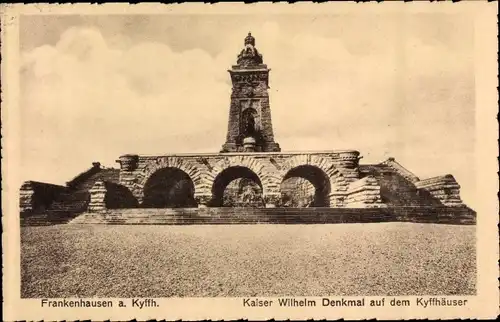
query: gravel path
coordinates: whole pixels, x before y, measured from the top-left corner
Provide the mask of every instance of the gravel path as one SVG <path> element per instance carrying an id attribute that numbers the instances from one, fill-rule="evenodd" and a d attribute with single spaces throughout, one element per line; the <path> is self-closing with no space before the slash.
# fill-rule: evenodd
<path id="1" fill-rule="evenodd" d="M 475 294 L 476 271 L 475 226 L 399 223 L 375 223 L 370 224 L 306 225 L 152 226 L 67 225 L 44 227 L 23 227 L 21 231 L 22 243 L 22 297 L 173 297 L 271 296 L 298 295 L 310 296 L 361 295 L 436 295 Z"/>

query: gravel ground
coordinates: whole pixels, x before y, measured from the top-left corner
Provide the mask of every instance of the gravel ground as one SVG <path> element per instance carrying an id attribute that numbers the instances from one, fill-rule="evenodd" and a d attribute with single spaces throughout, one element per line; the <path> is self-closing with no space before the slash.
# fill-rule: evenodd
<path id="1" fill-rule="evenodd" d="M 370 224 L 305 225 L 143 226 L 67 225 L 44 227 L 25 227 L 21 228 L 22 246 L 22 297 L 182 297 L 269 296 L 302 295 L 306 296 L 373 295 L 438 295 L 475 294 L 476 273 L 475 226 L 401 223 L 375 223 Z"/>

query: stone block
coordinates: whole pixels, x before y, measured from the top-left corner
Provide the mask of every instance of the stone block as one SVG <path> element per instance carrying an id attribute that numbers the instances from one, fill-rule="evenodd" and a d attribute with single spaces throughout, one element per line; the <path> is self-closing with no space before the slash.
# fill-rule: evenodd
<path id="1" fill-rule="evenodd" d="M 378 207 L 384 207 L 381 198 L 380 191 L 380 187 L 377 180 L 371 176 L 367 176 L 363 178 L 358 180 L 351 183 L 347 192 L 346 207 L 353 208 Z"/>
<path id="2" fill-rule="evenodd" d="M 106 195 L 107 190 L 104 182 L 100 180 L 95 182 L 95 183 L 89 191 L 90 195 L 90 200 L 88 208 L 89 213 L 90 212 L 101 212 L 106 210 L 106 205 L 105 201 Z"/>
<path id="3" fill-rule="evenodd" d="M 452 175 L 444 175 L 430 178 L 416 182 L 415 185 L 419 190 L 427 192 L 430 196 L 438 201 L 442 204 L 446 206 L 463 206 L 460 196 L 460 186 Z"/>

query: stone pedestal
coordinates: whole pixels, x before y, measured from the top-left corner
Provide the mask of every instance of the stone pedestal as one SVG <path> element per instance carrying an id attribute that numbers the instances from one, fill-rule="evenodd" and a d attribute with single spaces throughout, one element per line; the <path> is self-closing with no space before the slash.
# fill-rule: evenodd
<path id="1" fill-rule="evenodd" d="M 244 152 L 255 152 L 256 146 L 256 140 L 252 137 L 248 137 L 243 140 Z"/>

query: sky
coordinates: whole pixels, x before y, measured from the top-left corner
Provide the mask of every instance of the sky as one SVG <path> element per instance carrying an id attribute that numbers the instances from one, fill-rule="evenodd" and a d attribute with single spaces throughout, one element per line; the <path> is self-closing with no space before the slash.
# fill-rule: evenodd
<path id="1" fill-rule="evenodd" d="M 95 160 L 109 167 L 119 167 L 115 161 L 122 153 L 163 154 L 179 152 L 218 152 L 225 140 L 230 100 L 231 84 L 227 70 L 234 64 L 248 31 L 256 38 L 256 46 L 270 69 L 270 100 L 275 139 L 284 151 L 353 149 L 361 152 L 361 163 L 377 163 L 392 157 L 419 177 L 424 178 L 452 173 L 462 187 L 462 196 L 465 202 L 474 205 L 475 191 L 474 149 L 475 139 L 474 29 L 472 17 L 465 14 L 424 13 L 410 14 L 350 14 L 332 15 L 105 15 L 47 15 L 21 16 L 19 37 L 22 63 L 20 68 L 21 90 L 20 110 L 22 122 L 22 180 L 34 180 L 62 184 L 90 167 Z"/>

